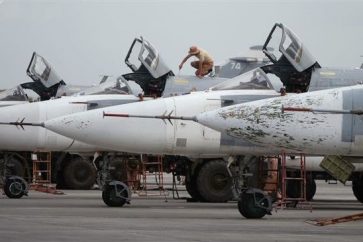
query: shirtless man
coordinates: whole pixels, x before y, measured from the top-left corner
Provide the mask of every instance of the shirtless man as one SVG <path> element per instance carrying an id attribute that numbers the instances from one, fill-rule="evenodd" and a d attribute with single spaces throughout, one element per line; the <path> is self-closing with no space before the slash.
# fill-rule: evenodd
<path id="1" fill-rule="evenodd" d="M 198 58 L 200 60 L 191 62 L 191 66 L 197 69 L 195 73 L 197 77 L 201 78 L 211 72 L 214 64 L 213 58 L 209 55 L 209 53 L 202 49 L 196 46 L 192 46 L 189 50 L 188 54 L 183 60 L 179 66 L 179 70 L 182 69 L 183 65 L 190 57 L 194 56 Z"/>

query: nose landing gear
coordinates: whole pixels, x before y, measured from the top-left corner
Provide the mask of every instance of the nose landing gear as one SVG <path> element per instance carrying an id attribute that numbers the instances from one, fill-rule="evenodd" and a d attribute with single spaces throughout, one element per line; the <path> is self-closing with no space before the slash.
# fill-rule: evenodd
<path id="1" fill-rule="evenodd" d="M 233 180 L 233 191 L 235 195 L 238 199 L 238 209 L 241 215 L 246 218 L 251 219 L 258 219 L 264 217 L 266 214 L 271 215 L 272 207 L 272 198 L 267 193 L 262 190 L 257 188 L 253 188 L 252 179 L 254 175 L 250 171 L 256 163 L 256 157 L 245 156 L 245 157 L 236 159 L 233 157 L 229 157 L 227 165 L 227 169 L 229 173 Z M 235 164 L 233 173 L 231 169 L 233 162 Z"/>
<path id="2" fill-rule="evenodd" d="M 250 188 L 241 192 L 240 198 L 238 202 L 238 209 L 241 215 L 249 219 L 258 219 L 263 217 L 267 214 L 271 215 L 272 207 L 272 201 L 271 197 L 265 194 L 262 190 L 254 188 Z"/>
<path id="3" fill-rule="evenodd" d="M 16 199 L 18 199 L 22 197 L 23 196 L 28 194 L 28 185 L 26 181 L 22 178 L 18 176 L 10 176 L 5 179 L 4 190 L 5 195 L 9 198 Z"/>
<path id="4" fill-rule="evenodd" d="M 103 187 L 102 198 L 105 204 L 111 207 L 122 207 L 125 203 L 129 203 L 131 199 L 131 197 L 129 189 L 127 185 L 119 181 L 112 181 Z"/>

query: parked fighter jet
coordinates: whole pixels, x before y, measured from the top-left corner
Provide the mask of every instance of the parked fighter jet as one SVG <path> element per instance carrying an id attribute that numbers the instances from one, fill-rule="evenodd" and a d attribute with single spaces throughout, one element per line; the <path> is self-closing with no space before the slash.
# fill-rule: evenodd
<path id="1" fill-rule="evenodd" d="M 71 115 L 45 122 L 43 126 L 56 132 L 82 141 L 94 144 L 101 144 L 112 149 L 132 152 L 162 154 L 178 154 L 212 159 L 229 155 L 266 154 L 266 148 L 248 140 L 229 138 L 227 133 L 221 133 L 208 129 L 193 122 L 202 120 L 204 114 L 199 116 L 198 113 L 224 106 L 265 98 L 271 95 L 279 95 L 275 92 L 268 94 L 256 91 L 238 92 L 224 92 L 220 90 L 249 87 L 247 89 L 260 88 L 262 83 L 270 83 L 270 75 L 277 77 L 282 81 L 289 92 L 303 92 L 339 86 L 345 86 L 358 83 L 362 80 L 363 74 L 361 70 L 341 70 L 321 67 L 303 45 L 293 32 L 281 24 L 275 24 L 264 46 L 264 51 L 273 63 L 251 71 L 242 76 L 234 79 L 235 83 L 231 86 L 225 83 L 212 88 L 210 92 L 195 93 L 187 96 L 162 99 L 143 103 L 136 103 L 102 109 L 80 114 Z M 270 210 L 270 200 L 265 197 L 261 191 L 246 189 L 241 194 L 240 210 L 243 215 L 249 217 L 262 217 Z M 106 203 L 112 200 L 122 206 L 127 200 L 126 195 L 119 192 L 126 190 L 113 183 L 103 197 Z M 280 44 L 278 49 L 282 55 L 278 58 L 268 48 L 271 38 L 275 36 L 276 31 L 280 31 Z M 142 119 L 135 118 L 162 118 L 166 123 L 170 121 L 173 125 L 165 125 L 161 120 Z M 205 169 L 198 172 L 203 174 L 212 171 L 211 167 L 205 165 Z M 278 153 L 282 150 L 277 147 L 270 153 Z M 87 126 L 78 127 L 81 122 L 86 122 Z M 139 127 L 145 127 L 141 134 Z M 121 140 L 120 136 L 129 138 Z M 261 200 L 256 203 L 256 197 Z M 213 174 L 219 176 L 218 171 Z M 121 119 L 128 116 L 130 119 Z M 99 133 L 106 134 L 100 137 Z M 207 185 L 201 183 L 200 186 Z"/>

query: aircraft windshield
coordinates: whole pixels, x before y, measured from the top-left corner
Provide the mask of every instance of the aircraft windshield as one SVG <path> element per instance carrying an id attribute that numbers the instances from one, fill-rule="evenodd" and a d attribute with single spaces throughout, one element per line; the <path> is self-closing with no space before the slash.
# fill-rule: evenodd
<path id="1" fill-rule="evenodd" d="M 149 73 L 153 78 L 158 78 L 170 72 L 171 71 L 166 65 L 163 61 L 159 54 L 158 50 L 148 41 L 141 37 L 134 40 L 125 59 L 125 62 L 130 68 L 133 72 L 144 73 L 145 71 Z"/>
<path id="2" fill-rule="evenodd" d="M 276 29 L 274 29 L 272 33 L 271 31 L 267 44 L 268 45 L 265 44 L 263 51 L 270 60 L 274 63 L 278 61 L 281 58 L 282 54 L 279 50 L 280 43 L 283 38 L 282 28 L 278 28 Z"/>
<path id="3" fill-rule="evenodd" d="M 75 96 L 80 95 L 91 95 L 110 94 L 128 94 L 131 92 L 126 84 L 118 80 L 109 80 L 97 86 L 92 87 L 80 92 L 75 94 Z"/>
<path id="4" fill-rule="evenodd" d="M 35 81 L 39 81 L 47 88 L 52 86 L 58 83 L 62 80 L 51 66 L 46 60 L 46 59 L 34 52 L 27 70 L 27 74 Z"/>
<path id="5" fill-rule="evenodd" d="M 147 65 L 155 71 L 158 63 L 159 56 L 158 52 L 148 41 L 144 40 L 143 43 L 145 48 L 143 48 L 140 54 Z"/>
<path id="6" fill-rule="evenodd" d="M 255 68 L 257 69 L 252 70 L 234 78 L 230 79 L 215 86 L 209 89 L 214 91 L 221 90 L 234 90 L 255 89 L 273 89 L 273 87 L 270 81 L 266 75 L 260 68 Z"/>
<path id="7" fill-rule="evenodd" d="M 270 33 L 263 47 L 263 51 L 270 60 L 274 63 L 278 62 L 281 58 L 281 55 L 285 56 L 285 57 L 298 72 L 302 72 L 312 66 L 316 63 L 315 59 L 306 48 L 296 35 L 288 28 L 282 24 L 275 24 Z M 272 47 L 280 52 L 268 50 L 268 47 Z"/>
<path id="8" fill-rule="evenodd" d="M 287 51 L 286 52 L 286 56 L 290 58 L 287 59 L 291 59 L 294 60 L 298 63 L 300 62 L 302 53 L 302 45 L 298 38 L 294 35 L 295 34 L 288 29 L 285 29 L 285 37 L 282 42 L 283 50 Z"/>
<path id="9" fill-rule="evenodd" d="M 20 86 L 18 86 L 16 87 L 2 91 L 1 93 L 0 91 L 0 101 L 28 101 L 28 100 L 27 96 L 23 90 Z"/>

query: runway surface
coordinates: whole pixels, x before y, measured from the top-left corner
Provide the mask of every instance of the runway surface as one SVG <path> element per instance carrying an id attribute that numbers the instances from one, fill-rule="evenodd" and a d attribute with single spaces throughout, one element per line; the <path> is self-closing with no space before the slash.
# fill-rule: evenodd
<path id="1" fill-rule="evenodd" d="M 362 241 L 363 231 L 363 220 L 355 221 L 320 227 L 306 223 L 306 220 L 327 217 L 331 218 L 363 212 L 363 205 L 355 200 L 350 187 L 339 184 L 327 184 L 323 182 L 317 182 L 317 192 L 312 205 L 313 210 L 295 209 L 275 210 L 271 215 L 258 220 L 249 220 L 242 217 L 239 213 L 235 202 L 221 204 L 211 203 L 190 203 L 182 199 L 173 199 L 170 192 L 166 203 L 163 197 L 141 197 L 134 195 L 130 205 L 126 205 L 121 208 L 111 208 L 106 206 L 101 199 L 101 191 L 96 190 L 88 191 L 64 191 L 66 195 L 53 195 L 31 191 L 28 197 L 16 200 L 7 198 L 0 194 L 0 241 L 88 241 L 205 241 L 331 241 Z M 187 195 L 184 191 L 179 195 Z"/>

